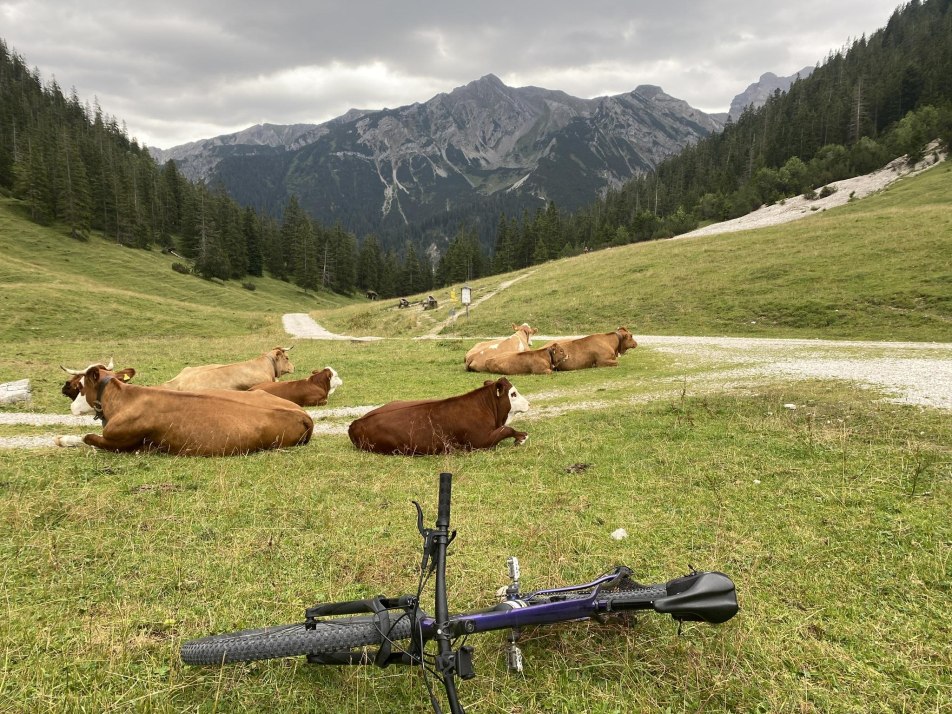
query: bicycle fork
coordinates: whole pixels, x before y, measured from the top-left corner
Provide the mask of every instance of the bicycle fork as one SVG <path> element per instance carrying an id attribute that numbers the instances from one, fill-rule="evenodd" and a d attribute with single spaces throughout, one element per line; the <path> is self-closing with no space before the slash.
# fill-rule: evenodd
<path id="1" fill-rule="evenodd" d="M 524 662 L 522 650 L 517 643 L 521 633 L 520 627 L 513 627 L 509 632 L 507 639 L 506 663 L 508 671 L 512 673 L 522 673 L 524 668 Z M 508 600 L 518 600 L 520 593 L 520 570 L 518 558 L 511 555 L 507 560 L 507 568 L 511 584 L 505 588 L 504 597 Z"/>

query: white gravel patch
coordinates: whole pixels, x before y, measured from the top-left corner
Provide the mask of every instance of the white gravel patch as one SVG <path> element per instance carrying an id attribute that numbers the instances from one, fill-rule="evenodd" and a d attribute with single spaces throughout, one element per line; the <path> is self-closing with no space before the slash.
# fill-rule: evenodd
<path id="1" fill-rule="evenodd" d="M 367 336 L 358 337 L 342 335 L 332 333 L 317 323 L 307 313 L 290 313 L 283 315 L 282 320 L 285 331 L 292 336 L 300 339 L 362 341 L 374 341 L 383 339 L 379 337 Z"/>
<path id="2" fill-rule="evenodd" d="M 879 388 L 890 394 L 886 401 L 908 404 L 914 404 L 952 410 L 952 360 L 944 359 L 879 358 L 867 360 L 849 359 L 835 359 L 801 360 L 790 362 L 781 361 L 765 367 L 764 373 L 805 378 L 840 379 Z"/>
<path id="3" fill-rule="evenodd" d="M 943 161 L 946 156 L 935 151 L 934 145 L 930 145 L 923 159 L 914 166 L 909 166 L 905 156 L 896 159 L 874 173 L 829 183 L 829 187 L 835 190 L 831 195 L 811 200 L 800 196 L 786 198 L 783 202 L 760 208 L 744 216 L 710 225 L 673 237 L 680 239 L 748 230 L 780 224 L 805 218 L 844 204 L 853 199 L 860 199 L 882 190 L 899 178 L 919 173 Z"/>

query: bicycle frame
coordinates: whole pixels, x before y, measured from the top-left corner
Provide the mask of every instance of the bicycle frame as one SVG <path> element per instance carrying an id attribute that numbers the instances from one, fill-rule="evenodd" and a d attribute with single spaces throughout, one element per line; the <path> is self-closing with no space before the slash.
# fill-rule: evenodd
<path id="1" fill-rule="evenodd" d="M 438 647 L 435 668 L 443 684 L 452 714 L 465 714 L 457 693 L 456 678 L 469 679 L 475 675 L 472 663 L 473 647 L 463 646 L 454 651 L 452 643 L 457 637 L 495 630 L 511 630 L 509 663 L 521 672 L 521 652 L 515 644 L 519 628 L 588 618 L 609 612 L 610 608 L 598 596 L 632 575 L 628 568 L 620 567 L 588 583 L 520 594 L 518 560 L 510 558 L 510 585 L 506 590 L 506 599 L 493 608 L 450 616 L 447 599 L 445 569 L 447 548 L 457 534 L 449 529 L 452 474 L 440 473 L 438 511 L 434 530 L 424 528 L 422 508 L 415 501 L 418 529 L 424 540 L 421 574 L 435 573 L 434 617 L 420 611 L 418 597 L 410 595 L 317 605 L 306 610 L 305 626 L 314 627 L 324 616 L 372 613 L 384 641 L 373 655 L 364 652 L 308 655 L 308 662 L 316 664 L 374 664 L 383 667 L 393 664 L 424 666 L 424 650 L 427 643 L 435 641 Z M 678 621 L 725 622 L 738 611 L 734 584 L 721 572 L 692 572 L 687 575 L 655 586 L 640 586 L 623 599 L 624 609 L 650 609 L 671 615 Z M 413 624 L 410 650 L 394 652 L 387 635 L 391 630 L 391 610 L 403 610 L 399 618 L 410 617 Z M 437 714 L 443 713 L 440 705 L 430 688 L 431 704 Z"/>

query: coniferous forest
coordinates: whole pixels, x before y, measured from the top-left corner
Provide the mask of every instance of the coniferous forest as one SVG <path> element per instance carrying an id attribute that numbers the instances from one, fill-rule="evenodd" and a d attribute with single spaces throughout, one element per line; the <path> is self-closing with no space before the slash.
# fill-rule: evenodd
<path id="1" fill-rule="evenodd" d="M 359 236 L 311 221 L 292 196 L 279 220 L 239 205 L 219 187 L 188 182 L 170 161 L 160 167 L 117 120 L 71 91 L 67 96 L 54 80 L 46 81 L 0 38 L 0 193 L 20 199 L 34 222 L 61 225 L 72 239 L 85 240 L 93 230 L 126 247 L 169 250 L 186 261 L 173 267 L 207 279 L 241 279 L 267 273 L 308 290 L 329 290 L 346 294 L 371 289 L 383 297 L 407 295 L 594 249 L 672 236 L 695 228 L 700 222 L 729 219 L 790 196 L 818 191 L 829 182 L 872 171 L 904 153 L 915 159 L 929 141 L 938 138 L 948 147 L 952 140 L 952 0 L 913 0 L 895 11 L 885 27 L 832 53 L 813 72 L 724 128 L 579 211 L 565 215 L 553 204 L 507 217 L 500 201 L 447 215 L 446 221 L 408 227 L 403 235 Z"/>

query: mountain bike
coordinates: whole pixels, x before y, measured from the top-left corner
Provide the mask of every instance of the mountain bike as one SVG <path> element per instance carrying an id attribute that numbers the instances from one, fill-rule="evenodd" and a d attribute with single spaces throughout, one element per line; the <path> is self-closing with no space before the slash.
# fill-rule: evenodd
<path id="1" fill-rule="evenodd" d="M 467 680 L 474 676 L 473 647 L 464 643 L 469 635 L 495 630 L 509 630 L 506 661 L 511 671 L 522 671 L 523 661 L 518 642 L 521 627 L 602 617 L 631 610 L 649 610 L 669 614 L 678 621 L 726 622 L 739 611 L 734 584 L 724 572 L 695 570 L 661 584 L 644 585 L 631 580 L 632 570 L 621 565 L 587 583 L 521 592 L 519 559 L 508 558 L 509 586 L 500 589 L 501 602 L 489 609 L 450 615 L 448 607 L 445 570 L 448 545 L 456 538 L 456 530 L 449 531 L 452 474 L 442 473 L 439 478 L 438 510 L 434 528 L 425 528 L 422 507 L 415 500 L 417 528 L 424 541 L 417 594 L 320 604 L 305 610 L 304 622 L 209 636 L 186 642 L 181 649 L 181 657 L 186 664 L 211 665 L 305 655 L 308 663 L 339 665 L 404 665 L 420 667 L 434 713 L 443 712 L 431 679 L 441 682 L 452 714 L 463 714 L 457 691 L 457 679 Z M 420 609 L 421 595 L 430 578 L 435 575 L 435 608 L 433 616 Z M 427 645 L 435 643 L 436 653 L 427 653 Z"/>

